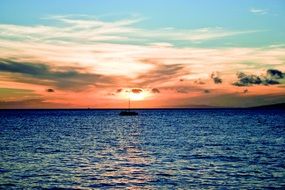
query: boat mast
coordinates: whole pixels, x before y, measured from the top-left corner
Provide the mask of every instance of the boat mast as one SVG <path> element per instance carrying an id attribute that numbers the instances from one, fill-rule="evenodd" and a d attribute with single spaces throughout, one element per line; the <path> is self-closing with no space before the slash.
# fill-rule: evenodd
<path id="1" fill-rule="evenodd" d="M 130 111 L 130 92 L 129 90 L 129 96 L 128 107 L 129 113 Z"/>

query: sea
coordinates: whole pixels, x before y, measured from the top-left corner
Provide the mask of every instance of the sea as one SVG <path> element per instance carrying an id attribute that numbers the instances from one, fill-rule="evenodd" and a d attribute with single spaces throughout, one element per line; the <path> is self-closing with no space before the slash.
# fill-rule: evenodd
<path id="1" fill-rule="evenodd" d="M 119 116 L 120 110 L 88 110 L 0 110 L 0 189 L 222 189 L 285 189 L 285 111 L 280 109 L 173 109 L 137 110 L 139 116 Z"/>

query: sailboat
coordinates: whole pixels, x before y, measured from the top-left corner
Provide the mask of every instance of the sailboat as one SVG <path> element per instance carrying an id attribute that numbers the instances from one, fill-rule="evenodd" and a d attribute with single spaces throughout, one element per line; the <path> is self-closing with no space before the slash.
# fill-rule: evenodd
<path id="1" fill-rule="evenodd" d="M 138 115 L 138 112 L 132 111 L 131 112 L 130 103 L 130 96 L 129 94 L 128 105 L 128 110 L 124 111 L 122 111 L 118 114 L 121 116 L 134 116 Z"/>

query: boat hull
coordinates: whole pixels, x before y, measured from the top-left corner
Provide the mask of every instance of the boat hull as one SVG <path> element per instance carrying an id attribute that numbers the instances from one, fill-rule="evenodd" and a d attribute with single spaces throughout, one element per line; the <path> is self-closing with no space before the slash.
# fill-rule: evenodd
<path id="1" fill-rule="evenodd" d="M 137 112 L 127 111 L 122 111 L 122 113 L 121 111 L 119 115 L 122 116 L 135 116 L 139 114 Z"/>

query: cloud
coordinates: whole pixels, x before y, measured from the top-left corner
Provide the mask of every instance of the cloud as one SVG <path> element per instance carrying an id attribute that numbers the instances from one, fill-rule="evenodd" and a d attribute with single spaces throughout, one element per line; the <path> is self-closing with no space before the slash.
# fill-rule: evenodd
<path id="1" fill-rule="evenodd" d="M 48 73 L 49 67 L 49 66 L 42 64 L 23 63 L 15 62 L 17 61 L 5 60 L 1 60 L 0 63 L 0 71 L 3 72 L 21 73 L 22 74 L 34 75 L 35 76 L 44 74 Z"/>
<path id="2" fill-rule="evenodd" d="M 205 93 L 210 93 L 210 90 L 205 89 L 204 92 Z"/>
<path id="3" fill-rule="evenodd" d="M 260 77 L 256 75 L 248 75 L 242 72 L 241 72 L 237 73 L 237 75 L 238 81 L 233 84 L 236 86 L 249 86 L 254 84 L 258 84 L 258 85 L 262 83 L 262 81 Z"/>
<path id="4" fill-rule="evenodd" d="M 39 81 L 41 85 L 45 79 L 47 85 L 51 85 L 55 84 L 56 87 L 63 89 L 74 90 L 78 90 L 86 88 L 86 86 L 91 85 L 104 84 L 108 84 L 112 83 L 112 79 L 102 75 L 89 73 L 82 73 L 73 68 L 67 67 L 52 67 L 48 65 L 35 63 L 23 62 L 19 62 L 12 60 L 6 60 L 0 59 L 0 72 L 4 72 L 15 73 L 22 75 L 15 78 L 18 81 L 24 81 L 29 82 L 24 78 L 27 76 L 36 79 L 42 79 Z M 35 80 L 30 82 L 35 83 Z"/>
<path id="5" fill-rule="evenodd" d="M 235 75 L 237 75 L 238 81 L 234 82 L 233 85 L 238 86 L 243 86 L 260 85 L 274 85 L 279 84 L 281 83 L 277 80 L 273 80 L 276 78 L 279 79 L 281 75 L 280 74 L 278 70 L 269 69 L 268 71 L 267 69 L 267 75 L 268 75 L 272 78 L 268 78 L 262 75 L 260 76 L 252 74 L 249 74 L 249 75 L 242 72 L 239 72 Z M 282 75 L 282 72 L 281 73 Z"/>
<path id="6" fill-rule="evenodd" d="M 221 84 L 222 82 L 222 80 L 219 76 L 219 72 L 214 72 L 211 74 L 211 78 L 212 78 L 214 83 L 217 84 Z"/>
<path id="7" fill-rule="evenodd" d="M 55 92 L 55 90 L 50 88 L 45 90 L 48 92 L 52 92 L 51 93 Z"/>
<path id="8" fill-rule="evenodd" d="M 280 84 L 280 82 L 276 80 L 265 78 L 263 82 L 264 85 L 273 85 Z"/>
<path id="9" fill-rule="evenodd" d="M 116 93 L 121 93 L 123 89 L 118 89 L 117 88 Z"/>
<path id="10" fill-rule="evenodd" d="M 166 38 L 168 36 L 174 38 L 172 39 L 185 40 L 196 42 L 199 42 L 207 40 L 211 40 L 223 38 L 231 36 L 241 35 L 259 32 L 255 30 L 241 31 L 230 31 L 220 27 L 215 27 L 217 28 L 202 28 L 194 30 L 185 30 L 179 31 L 175 33 L 171 34 L 165 34 Z"/>
<path id="11" fill-rule="evenodd" d="M 138 83 L 142 86 L 145 86 L 159 84 L 162 82 L 173 80 L 177 80 L 177 78 L 190 73 L 186 65 L 182 64 L 175 64 L 167 65 L 162 62 L 158 60 L 152 59 L 143 59 L 145 60 L 140 60 L 144 63 L 150 64 L 154 66 L 154 68 L 147 72 L 136 77 L 136 80 L 141 81 L 143 81 Z"/>
<path id="12" fill-rule="evenodd" d="M 268 13 L 269 12 L 265 9 L 260 9 L 252 8 L 251 7 L 250 12 L 257 15 L 264 15 Z"/>
<path id="13" fill-rule="evenodd" d="M 284 74 L 285 73 L 281 73 L 283 72 L 276 69 L 268 69 L 267 72 L 267 76 L 274 79 L 282 79 Z"/>
<path id="14" fill-rule="evenodd" d="M 143 92 L 143 90 L 139 88 L 135 88 L 131 89 L 131 92 L 135 94 L 138 94 Z"/>
<path id="15" fill-rule="evenodd" d="M 153 93 L 160 93 L 160 90 L 157 88 L 152 88 L 151 91 Z"/>
<path id="16" fill-rule="evenodd" d="M 91 16 L 86 16 L 82 17 L 73 15 L 57 15 L 46 17 L 53 24 L 47 25 L 38 25 L 28 26 L 8 24 L 0 24 L 0 39 L 23 41 L 30 41 L 40 43 L 72 44 L 74 43 L 89 44 L 101 42 L 113 42 L 144 43 L 145 45 L 149 44 L 161 47 L 171 47 L 173 42 L 198 42 L 223 38 L 233 36 L 255 33 L 260 31 L 250 30 L 231 30 L 219 27 L 208 28 L 186 29 L 170 28 L 146 29 L 140 28 L 134 25 L 144 20 L 144 18 L 138 17 L 132 17 L 120 20 L 108 21 L 100 20 Z"/>
<path id="17" fill-rule="evenodd" d="M 213 80 L 215 84 L 219 84 L 222 83 L 222 79 L 218 77 L 213 77 Z"/>

